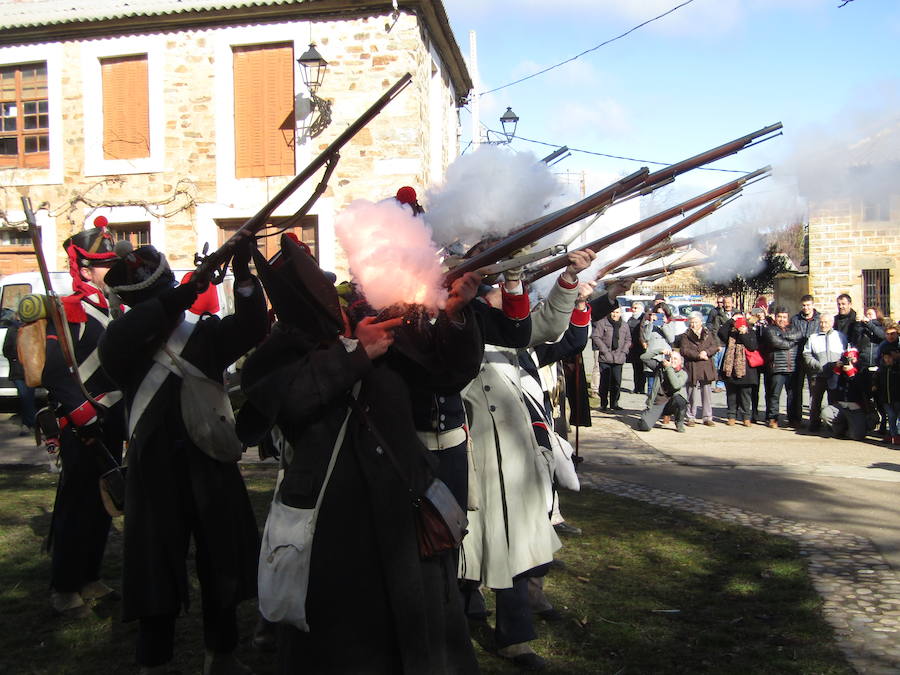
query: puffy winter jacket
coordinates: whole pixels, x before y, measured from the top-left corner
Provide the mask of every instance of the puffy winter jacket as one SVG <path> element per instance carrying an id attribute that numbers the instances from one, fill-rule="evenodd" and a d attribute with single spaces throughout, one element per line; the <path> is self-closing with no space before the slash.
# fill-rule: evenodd
<path id="1" fill-rule="evenodd" d="M 831 373 L 834 363 L 838 361 L 846 347 L 847 341 L 843 333 L 832 329 L 825 333 L 819 332 L 813 334 L 809 337 L 803 350 L 803 359 L 806 370 L 811 373 L 817 375 L 821 374 L 827 376 Z"/>
<path id="2" fill-rule="evenodd" d="M 795 372 L 797 360 L 798 345 L 803 339 L 798 330 L 790 326 L 784 329 L 777 326 L 769 326 L 762 331 L 762 350 L 764 354 L 766 372 L 770 374 L 786 374 Z"/>

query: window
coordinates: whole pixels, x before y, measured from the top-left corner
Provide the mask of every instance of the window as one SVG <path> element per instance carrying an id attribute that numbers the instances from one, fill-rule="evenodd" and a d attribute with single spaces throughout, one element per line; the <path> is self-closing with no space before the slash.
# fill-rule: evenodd
<path id="1" fill-rule="evenodd" d="M 109 224 L 108 228 L 116 241 L 123 240 L 128 240 L 134 248 L 151 243 L 149 222 L 134 222 L 130 223 L 123 223 Z"/>
<path id="2" fill-rule="evenodd" d="M 291 175 L 295 173 L 294 155 L 295 137 L 294 106 L 294 65 L 292 44 L 276 44 L 233 47 L 235 160 L 235 174 L 237 178 Z"/>
<path id="3" fill-rule="evenodd" d="M 0 67 L 0 167 L 35 168 L 49 168 L 49 112 L 46 63 L 34 63 Z"/>
<path id="4" fill-rule="evenodd" d="M 148 63 L 147 54 L 100 58 L 102 83 L 103 131 L 103 158 L 109 160 L 146 158 L 150 156 L 150 134 L 148 88 Z"/>
<path id="5" fill-rule="evenodd" d="M 294 233 L 299 239 L 309 247 L 314 258 L 318 259 L 317 241 L 318 235 L 317 216 L 306 215 L 300 224 L 286 231 Z M 218 219 L 217 224 L 219 228 L 218 235 L 218 246 L 222 245 L 245 221 L 240 219 Z M 268 259 L 275 255 L 280 249 L 280 233 L 276 236 L 269 236 L 257 239 L 257 244 L 260 251 Z M 287 216 L 270 218 L 270 224 L 277 229 L 267 228 L 262 234 L 274 233 L 288 221 Z"/>
<path id="6" fill-rule="evenodd" d="M 863 287 L 864 307 L 879 307 L 886 316 L 890 315 L 890 269 L 863 269 L 862 273 Z"/>

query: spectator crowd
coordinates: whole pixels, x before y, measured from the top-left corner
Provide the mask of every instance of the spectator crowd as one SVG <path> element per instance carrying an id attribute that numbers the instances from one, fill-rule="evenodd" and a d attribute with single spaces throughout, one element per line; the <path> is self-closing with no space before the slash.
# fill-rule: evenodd
<path id="1" fill-rule="evenodd" d="M 673 420 L 678 433 L 695 424 L 714 425 L 711 395 L 724 390 L 726 401 L 725 423 L 730 426 L 762 423 L 773 429 L 786 428 L 861 440 L 872 434 L 885 444 L 900 446 L 898 415 L 900 411 L 900 347 L 897 323 L 876 307 L 867 307 L 858 315 L 848 294 L 838 295 L 834 312 L 817 310 L 813 296 L 805 295 L 800 299 L 800 311 L 795 314 L 761 296 L 749 312 L 738 311 L 731 296 L 719 296 L 706 318 L 698 311 L 689 316 L 687 330 L 678 336 L 665 297 L 658 294 L 649 308 L 639 301 L 631 304 L 631 317 L 620 327 L 615 312 L 595 323 L 592 335 L 600 410 L 622 410 L 618 405 L 622 363 L 632 363 L 635 391 L 647 393 L 638 428 L 647 432 L 662 418 L 664 424 Z M 808 418 L 803 419 L 804 399 L 808 401 Z"/>

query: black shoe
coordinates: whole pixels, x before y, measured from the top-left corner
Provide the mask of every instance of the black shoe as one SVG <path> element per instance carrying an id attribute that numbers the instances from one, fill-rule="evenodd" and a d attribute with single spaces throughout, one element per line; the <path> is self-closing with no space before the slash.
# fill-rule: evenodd
<path id="1" fill-rule="evenodd" d="M 608 410 L 608 406 L 602 405 L 601 405 L 599 409 L 602 412 L 607 412 Z"/>
<path id="2" fill-rule="evenodd" d="M 526 654 L 522 654 L 509 658 L 510 661 L 521 670 L 534 672 L 535 671 L 544 671 L 547 667 L 547 661 L 535 653 L 528 653 Z"/>
<path id="3" fill-rule="evenodd" d="M 582 532 L 581 528 L 576 527 L 564 522 L 556 524 L 553 526 L 557 534 L 562 534 L 572 536 L 580 536 Z"/>
<path id="4" fill-rule="evenodd" d="M 554 608 L 550 608 L 536 613 L 538 617 L 547 622 L 552 623 L 560 621 L 564 618 L 561 612 Z"/>
<path id="5" fill-rule="evenodd" d="M 610 406 L 611 409 L 615 411 L 621 411 L 625 409 L 621 406 L 617 404 Z"/>

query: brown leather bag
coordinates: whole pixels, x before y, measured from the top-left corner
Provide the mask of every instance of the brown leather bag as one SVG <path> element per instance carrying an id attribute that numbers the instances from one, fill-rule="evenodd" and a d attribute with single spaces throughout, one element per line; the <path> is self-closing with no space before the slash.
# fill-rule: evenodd
<path id="1" fill-rule="evenodd" d="M 41 385 L 46 356 L 46 329 L 47 319 L 37 319 L 39 320 L 21 326 L 18 330 L 16 345 L 18 358 L 24 370 L 26 386 L 37 387 Z"/>

